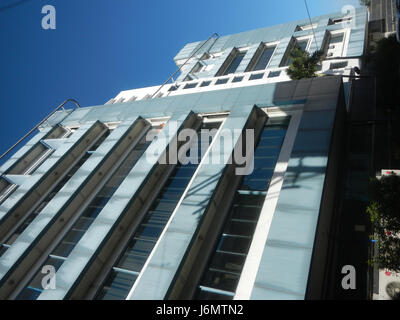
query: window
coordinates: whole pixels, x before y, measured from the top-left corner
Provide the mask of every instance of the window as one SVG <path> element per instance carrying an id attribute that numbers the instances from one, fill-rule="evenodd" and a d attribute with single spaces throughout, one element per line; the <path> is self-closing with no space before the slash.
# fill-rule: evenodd
<path id="1" fill-rule="evenodd" d="M 200 86 L 201 87 L 205 87 L 210 85 L 211 81 L 203 81 Z"/>
<path id="2" fill-rule="evenodd" d="M 226 84 L 228 82 L 229 78 L 225 78 L 221 79 L 218 79 L 215 84 L 218 85 L 222 84 Z"/>
<path id="3" fill-rule="evenodd" d="M 281 71 L 272 71 L 274 72 L 270 72 L 268 76 L 268 78 L 270 78 L 279 77 L 281 73 Z"/>
<path id="4" fill-rule="evenodd" d="M 237 189 L 229 211 L 213 252 L 204 271 L 194 299 L 233 299 L 236 290 L 258 220 L 274 170 L 287 130 L 289 117 L 282 118 L 272 118 L 268 119 L 255 150 L 254 170 L 250 175 L 244 176 L 241 183 Z"/>
<path id="5" fill-rule="evenodd" d="M 332 63 L 330 65 L 330 69 L 339 69 L 344 68 L 348 66 L 348 62 L 346 61 L 342 62 Z"/>
<path id="6" fill-rule="evenodd" d="M 194 80 L 193 77 L 192 77 L 188 75 L 183 79 L 183 82 L 185 82 L 189 81 Z"/>
<path id="7" fill-rule="evenodd" d="M 342 32 L 341 34 L 337 34 L 333 35 L 332 36 L 330 40 L 330 45 L 338 43 L 342 43 L 344 38 L 344 34 Z"/>
<path id="8" fill-rule="evenodd" d="M 132 235 L 128 243 L 116 262 L 109 272 L 104 282 L 97 292 L 95 299 L 105 300 L 116 299 L 125 299 L 152 251 L 159 237 L 169 220 L 171 215 L 187 187 L 189 182 L 197 168 L 197 164 L 182 164 L 178 163 L 169 177 L 156 199 L 152 204 L 136 230 Z M 216 129 L 220 126 L 221 122 L 213 122 L 207 123 L 203 122 L 201 129 Z M 202 143 L 198 143 L 198 164 L 203 156 Z M 197 132 L 200 136 L 201 131 Z"/>
<path id="9" fill-rule="evenodd" d="M 296 41 L 296 45 L 300 47 L 302 49 L 300 50 L 306 51 L 307 46 L 309 41 L 308 39 L 304 39 L 306 40 Z"/>
<path id="10" fill-rule="evenodd" d="M 239 77 L 234 77 L 232 81 L 232 83 L 239 82 L 241 82 L 242 81 L 244 77 L 242 76 L 237 76 Z"/>
<path id="11" fill-rule="evenodd" d="M 176 91 L 179 87 L 179 85 L 172 85 L 169 89 L 168 91 L 172 92 L 170 91 Z"/>
<path id="12" fill-rule="evenodd" d="M 193 68 L 190 73 L 193 74 L 197 74 L 203 71 L 204 71 L 204 70 L 206 66 L 201 63 L 202 62 L 198 62 Z"/>
<path id="13" fill-rule="evenodd" d="M 262 79 L 264 75 L 264 73 L 259 73 L 255 74 L 252 74 L 249 78 L 249 80 L 253 80 Z"/>
<path id="14" fill-rule="evenodd" d="M 300 47 L 301 50 L 305 51 L 307 50 L 310 39 L 311 38 L 301 39 L 296 39 L 294 38 L 289 45 L 283 58 L 281 63 L 281 67 L 288 66 L 289 66 L 292 60 L 290 56 L 296 46 Z"/>
<path id="15" fill-rule="evenodd" d="M 223 65 L 220 70 L 217 74 L 217 76 L 226 75 L 232 74 L 236 72 L 237 69 L 247 52 L 248 51 L 239 51 L 236 49 L 231 54 Z M 220 71 L 223 70 L 222 72 Z"/>
<path id="16" fill-rule="evenodd" d="M 268 47 L 264 45 L 260 51 L 260 53 L 255 55 L 255 62 L 253 67 L 248 71 L 255 71 L 262 70 L 266 69 L 268 65 L 275 50 L 276 46 L 272 46 Z"/>
<path id="17" fill-rule="evenodd" d="M 184 88 L 184 89 L 188 89 L 195 88 L 196 87 L 198 83 L 196 82 L 194 83 L 186 84 Z"/>

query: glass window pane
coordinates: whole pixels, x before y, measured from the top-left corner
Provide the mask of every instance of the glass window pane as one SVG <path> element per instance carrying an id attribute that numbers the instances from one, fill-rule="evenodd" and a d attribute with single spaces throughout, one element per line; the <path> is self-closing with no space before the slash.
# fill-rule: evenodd
<path id="1" fill-rule="evenodd" d="M 201 87 L 205 87 L 209 85 L 210 85 L 211 81 L 203 81 L 200 86 Z"/>
<path id="2" fill-rule="evenodd" d="M 221 240 L 218 246 L 218 250 L 221 251 L 240 253 L 246 254 L 248 249 L 250 245 L 250 239 L 248 238 L 237 237 L 230 235 L 223 235 Z"/>
<path id="3" fill-rule="evenodd" d="M 130 243 L 124 254 L 116 266 L 119 268 L 121 268 L 133 271 L 139 272 L 143 266 L 147 258 L 156 243 L 153 241 L 138 239 L 134 238 Z"/>
<path id="4" fill-rule="evenodd" d="M 243 267 L 245 260 L 245 256 L 228 253 L 217 252 L 214 256 L 210 264 L 210 268 L 216 269 L 229 272 L 233 272 L 240 273 Z"/>
<path id="5" fill-rule="evenodd" d="M 264 75 L 264 73 L 259 73 L 255 74 L 252 74 L 249 78 L 249 80 L 253 80 L 262 79 Z"/>
<path id="6" fill-rule="evenodd" d="M 335 34 L 337 35 L 332 35 L 330 40 L 330 44 L 340 43 L 343 42 L 344 36 L 344 34 Z"/>
<path id="7" fill-rule="evenodd" d="M 231 235 L 247 236 L 251 236 L 253 232 L 255 227 L 255 223 L 253 222 L 238 221 L 234 220 L 230 220 L 227 224 L 224 229 L 224 232 Z"/>
<path id="8" fill-rule="evenodd" d="M 240 277 L 236 274 L 228 273 L 216 271 L 208 270 L 204 279 L 202 282 L 202 285 L 209 287 L 218 289 L 226 291 L 235 292 L 239 278 Z"/>
<path id="9" fill-rule="evenodd" d="M 262 53 L 253 70 L 254 71 L 260 70 L 264 70 L 267 66 L 270 60 L 275 49 L 275 45 L 274 47 L 270 47 L 264 48 L 263 52 Z"/>
<path id="10" fill-rule="evenodd" d="M 124 300 L 128 294 L 134 283 L 137 278 L 137 275 L 129 274 L 121 272 L 117 272 L 113 270 L 106 282 L 106 283 L 102 288 L 98 295 L 97 295 L 95 299 L 110 300 Z"/>
<path id="11" fill-rule="evenodd" d="M 235 72 L 246 54 L 246 52 L 241 52 L 237 53 L 233 59 L 233 60 L 227 68 L 223 75 L 227 75 L 230 74 L 235 73 Z"/>
<path id="12" fill-rule="evenodd" d="M 218 79 L 215 84 L 217 85 L 222 84 L 226 84 L 228 82 L 229 78 L 226 78 L 222 79 Z"/>
<path id="13" fill-rule="evenodd" d="M 308 41 L 309 40 L 304 40 L 300 41 L 297 41 L 297 47 L 298 45 L 301 49 L 301 50 L 305 51 L 307 47 Z"/>

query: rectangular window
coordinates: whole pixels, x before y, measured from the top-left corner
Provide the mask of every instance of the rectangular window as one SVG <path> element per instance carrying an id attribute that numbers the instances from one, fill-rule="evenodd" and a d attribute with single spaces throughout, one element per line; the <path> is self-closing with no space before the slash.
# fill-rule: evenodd
<path id="1" fill-rule="evenodd" d="M 276 46 L 267 46 L 263 45 L 263 47 L 260 53 L 255 56 L 256 61 L 250 71 L 255 71 L 262 70 L 266 69 L 269 63 L 276 48 Z"/>
<path id="2" fill-rule="evenodd" d="M 229 78 L 225 78 L 221 79 L 218 79 L 215 84 L 218 85 L 222 84 L 226 84 L 228 82 Z"/>
<path id="3" fill-rule="evenodd" d="M 292 60 L 292 59 L 290 56 L 296 46 L 300 47 L 301 50 L 306 51 L 308 46 L 309 40 L 310 40 L 308 37 L 307 39 L 297 40 L 299 39 L 292 40 L 291 44 L 289 44 L 288 48 L 284 57 L 281 64 L 281 67 L 288 66 L 291 64 Z"/>
<path id="4" fill-rule="evenodd" d="M 196 82 L 194 83 L 186 84 L 184 88 L 184 89 L 188 89 L 195 88 L 196 87 L 198 83 Z"/>
<path id="5" fill-rule="evenodd" d="M 211 81 L 203 81 L 200 86 L 201 87 L 205 87 L 210 85 Z"/>
<path id="6" fill-rule="evenodd" d="M 264 75 L 264 73 L 259 73 L 255 74 L 252 74 L 249 78 L 249 80 L 253 80 L 262 79 Z"/>
<path id="7" fill-rule="evenodd" d="M 172 91 L 176 91 L 179 87 L 179 85 L 172 85 L 169 89 L 168 91 L 171 92 Z"/>
<path id="8" fill-rule="evenodd" d="M 244 177 L 235 194 L 231 207 L 221 231 L 214 250 L 206 267 L 194 298 L 197 299 L 233 299 L 236 290 L 257 223 L 269 186 L 275 167 L 286 133 L 289 121 L 288 117 L 272 118 L 268 119 L 255 150 L 254 170 L 251 174 Z"/>
<path id="9" fill-rule="evenodd" d="M 228 61 L 230 60 L 229 64 L 228 64 L 225 69 L 221 74 L 220 72 L 216 75 L 227 75 L 235 73 L 240 64 L 247 52 L 248 51 L 238 51 L 236 50 L 233 54 L 228 57 Z"/>
<path id="10" fill-rule="evenodd" d="M 239 77 L 234 77 L 232 81 L 232 83 L 239 82 L 241 82 L 242 81 L 244 77 L 242 76 L 237 76 Z"/>
<path id="11" fill-rule="evenodd" d="M 268 76 L 268 78 L 270 78 L 279 77 L 281 73 L 281 71 L 272 71 L 274 72 L 270 72 Z"/>
<path id="12" fill-rule="evenodd" d="M 338 43 L 342 43 L 344 38 L 344 34 L 342 33 L 340 34 L 336 34 L 331 36 L 330 43 L 330 45 Z"/>
<path id="13" fill-rule="evenodd" d="M 138 275 L 148 258 L 164 228 L 168 222 L 171 215 L 187 187 L 189 182 L 197 168 L 198 164 L 182 164 L 178 163 L 169 177 L 166 183 L 146 214 L 137 229 L 133 234 L 128 244 L 123 252 L 110 271 L 102 286 L 99 289 L 95 299 L 106 300 L 112 299 L 116 297 L 120 299 L 125 299 L 137 277 L 132 277 L 121 286 L 120 282 L 117 277 L 117 274 L 130 273 Z M 201 129 L 216 129 L 220 126 L 221 122 L 203 122 Z M 197 163 L 199 163 L 202 157 L 202 147 L 200 142 L 198 147 L 198 159 Z M 199 129 L 198 133 L 200 141 L 200 136 L 201 132 Z M 211 142 L 211 136 L 209 142 Z"/>
<path id="14" fill-rule="evenodd" d="M 332 63 L 331 62 L 330 67 L 331 70 L 344 68 L 348 66 L 348 62 L 346 61 L 342 62 Z"/>

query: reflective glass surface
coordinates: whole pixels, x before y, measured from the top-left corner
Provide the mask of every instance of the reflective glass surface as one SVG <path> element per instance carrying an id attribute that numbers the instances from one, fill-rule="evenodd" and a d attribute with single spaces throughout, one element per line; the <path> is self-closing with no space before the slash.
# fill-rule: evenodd
<path id="1" fill-rule="evenodd" d="M 117 296 L 121 299 L 125 299 L 134 283 L 137 278 L 126 279 L 123 288 L 120 283 L 120 279 L 114 275 L 119 272 L 140 272 L 156 243 L 166 224 L 188 185 L 198 165 L 196 164 L 189 164 L 183 165 L 178 163 L 165 184 L 138 227 L 131 237 L 130 241 L 112 268 L 94 299 L 110 299 Z M 203 123 L 202 129 L 211 129 L 219 127 L 220 122 L 216 123 Z M 198 145 L 198 164 L 202 158 L 201 150 L 201 142 Z M 200 130 L 197 135 L 200 137 Z M 209 142 L 213 139 L 210 137 Z"/>
<path id="2" fill-rule="evenodd" d="M 235 194 L 231 207 L 221 231 L 214 253 L 211 254 L 210 259 L 202 277 L 195 295 L 195 299 L 230 299 L 234 296 L 241 273 L 251 242 L 256 226 L 274 170 L 285 136 L 288 124 L 288 118 L 270 118 L 265 126 L 255 149 L 254 169 L 252 173 L 244 177 Z"/>

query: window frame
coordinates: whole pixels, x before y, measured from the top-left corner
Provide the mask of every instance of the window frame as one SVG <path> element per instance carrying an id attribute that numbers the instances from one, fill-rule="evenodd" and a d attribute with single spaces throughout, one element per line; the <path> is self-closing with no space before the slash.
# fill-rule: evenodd
<path id="1" fill-rule="evenodd" d="M 288 45 L 284 55 L 280 64 L 280 67 L 289 67 L 290 63 L 288 63 L 289 61 L 290 55 L 297 43 L 302 41 L 307 40 L 307 44 L 305 50 L 308 53 L 312 42 L 312 35 L 308 35 L 306 36 L 296 37 L 292 37 Z"/>
<path id="2" fill-rule="evenodd" d="M 240 48 L 235 48 L 231 51 L 218 71 L 215 76 L 215 77 L 224 76 L 228 76 L 236 73 L 237 68 L 239 67 L 247 53 L 249 48 L 247 47 L 244 47 Z M 228 73 L 226 73 L 229 69 L 232 64 L 235 60 L 240 54 L 244 54 L 244 55 L 234 72 Z"/>
<path id="3" fill-rule="evenodd" d="M 267 42 L 262 42 L 257 49 L 246 69 L 245 72 L 259 71 L 266 70 L 268 69 L 275 54 L 278 46 L 280 42 L 273 42 L 265 43 Z M 265 50 L 275 47 L 270 58 L 265 68 L 264 69 L 256 70 L 254 69 L 257 65 L 261 58 Z"/>

